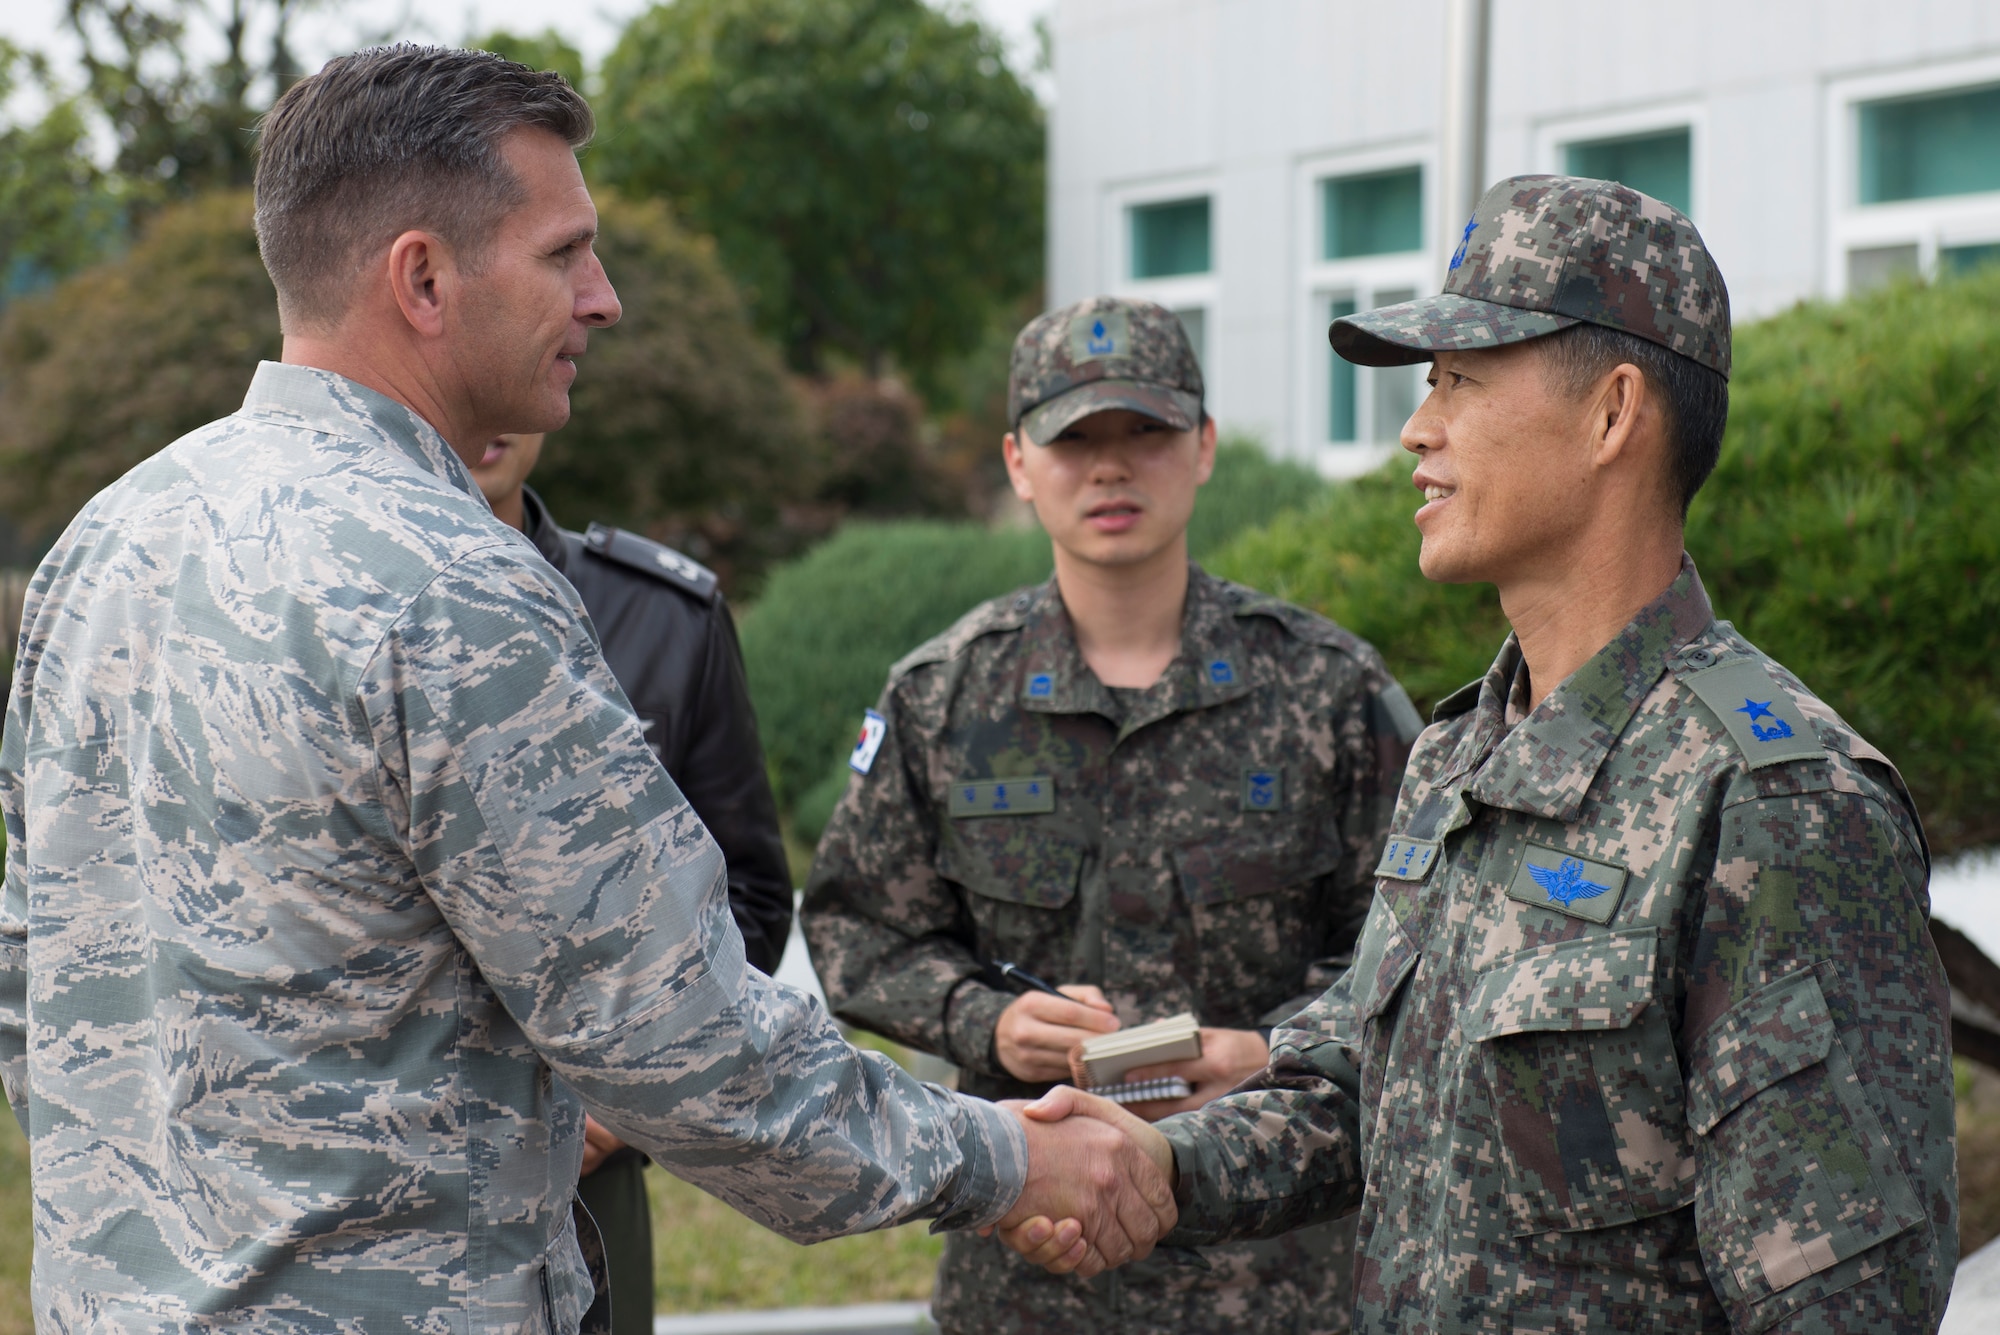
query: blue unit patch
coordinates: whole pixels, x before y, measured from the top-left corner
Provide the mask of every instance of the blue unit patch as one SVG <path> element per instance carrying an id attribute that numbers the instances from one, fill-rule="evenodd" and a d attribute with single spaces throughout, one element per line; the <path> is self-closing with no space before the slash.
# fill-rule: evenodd
<path id="1" fill-rule="evenodd" d="M 953 818 L 1041 814 L 1054 811 L 1054 781 L 1049 775 L 1032 775 L 993 780 L 960 779 L 954 783 L 948 795 L 948 813 Z"/>
<path id="2" fill-rule="evenodd" d="M 1529 842 L 1524 849 L 1521 862 L 1505 892 L 1508 899 L 1601 924 L 1607 923 L 1616 911 L 1628 874 L 1615 864 L 1574 854 L 1564 849 Z"/>
<path id="3" fill-rule="evenodd" d="M 1228 661 L 1218 659 L 1210 663 L 1208 667 L 1209 678 L 1214 685 L 1230 685 L 1236 680 L 1233 667 Z"/>
<path id="4" fill-rule="evenodd" d="M 1027 692 L 1031 698 L 1047 698 L 1053 695 L 1054 684 L 1052 676 L 1044 673 L 1031 676 L 1028 681 Z"/>
<path id="5" fill-rule="evenodd" d="M 1243 772 L 1240 805 L 1242 810 L 1266 812 L 1284 810 L 1284 771 L 1273 769 L 1247 769 Z"/>
<path id="6" fill-rule="evenodd" d="M 1411 881 L 1422 881 L 1426 878 L 1436 863 L 1440 848 L 1439 841 L 1414 839 L 1404 836 L 1391 836 L 1374 873 L 1378 877 Z"/>
<path id="7" fill-rule="evenodd" d="M 1090 353 L 1101 356 L 1113 355 L 1117 350 L 1116 339 L 1112 336 L 1103 319 L 1099 318 L 1092 325 L 1087 346 Z"/>
<path id="8" fill-rule="evenodd" d="M 1547 894 L 1550 901 L 1568 907 L 1577 900 L 1595 898 L 1608 892 L 1611 888 L 1608 884 L 1591 880 L 1583 876 L 1583 864 L 1575 858 L 1565 858 L 1555 869 L 1529 865 L 1528 870 L 1534 880 Z"/>

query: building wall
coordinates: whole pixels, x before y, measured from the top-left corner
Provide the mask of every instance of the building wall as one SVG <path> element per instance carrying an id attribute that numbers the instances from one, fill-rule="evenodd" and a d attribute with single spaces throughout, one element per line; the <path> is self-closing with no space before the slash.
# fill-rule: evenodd
<path id="1" fill-rule="evenodd" d="M 1457 228 L 1439 225 L 1434 188 L 1441 106 L 1445 4 L 1433 0 L 1057 0 L 1053 21 L 1057 96 L 1050 137 L 1049 299 L 1056 305 L 1101 291 L 1130 292 L 1200 312 L 1211 408 L 1224 426 L 1257 432 L 1275 452 L 1311 459 L 1332 474 L 1371 466 L 1389 446 L 1329 444 L 1333 369 L 1323 336 L 1333 296 L 1434 289 Z M 1565 142 L 1687 126 L 1692 210 L 1730 285 L 1739 322 L 1812 296 L 1844 293 L 1853 249 L 1886 245 L 1884 263 L 1936 267 L 1940 247 L 2000 241 L 2000 191 L 1865 207 L 1855 204 L 1856 102 L 2000 81 L 2000 7 L 1989 0 L 1687 0 L 1664 22 L 1658 9 L 1580 0 L 1494 0 L 1485 177 L 1563 169 Z M 1320 260 L 1321 178 L 1409 165 L 1424 169 L 1422 252 L 1332 265 Z M 1210 273 L 1142 282 L 1130 276 L 1130 208 L 1204 193 L 1211 199 Z M 1362 376 L 1359 434 L 1392 441 L 1403 401 Z"/>

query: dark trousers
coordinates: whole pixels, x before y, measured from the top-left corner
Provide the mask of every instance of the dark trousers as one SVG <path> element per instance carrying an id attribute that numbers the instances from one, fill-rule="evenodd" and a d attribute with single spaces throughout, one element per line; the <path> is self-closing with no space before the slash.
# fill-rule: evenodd
<path id="1" fill-rule="evenodd" d="M 577 1195 L 594 1218 L 602 1236 L 612 1299 L 612 1335 L 652 1335 L 654 1312 L 653 1243 L 648 1199 L 643 1176 L 646 1157 L 628 1148 L 612 1155 L 596 1172 L 580 1179 Z"/>

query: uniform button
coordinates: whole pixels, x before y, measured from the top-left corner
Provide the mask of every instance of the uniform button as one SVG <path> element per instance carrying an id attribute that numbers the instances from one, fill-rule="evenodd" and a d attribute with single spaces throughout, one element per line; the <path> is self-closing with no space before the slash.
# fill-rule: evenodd
<path id="1" fill-rule="evenodd" d="M 1685 659 L 1693 666 L 1699 668 L 1706 668 L 1714 663 L 1716 656 L 1711 649 L 1697 647 L 1686 652 Z"/>
<path id="2" fill-rule="evenodd" d="M 1029 593 L 1021 593 L 1014 601 L 1015 610 L 1025 611 L 1032 605 L 1033 595 Z"/>

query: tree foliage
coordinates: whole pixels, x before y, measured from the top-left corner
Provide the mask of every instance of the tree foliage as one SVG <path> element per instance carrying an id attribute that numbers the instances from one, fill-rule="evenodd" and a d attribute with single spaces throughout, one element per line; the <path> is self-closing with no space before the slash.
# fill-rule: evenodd
<path id="1" fill-rule="evenodd" d="M 815 839 L 845 783 L 845 760 L 863 711 L 879 696 L 889 667 L 901 654 L 946 628 L 979 602 L 1046 578 L 1051 568 L 1049 541 L 1039 528 L 989 528 L 967 522 L 852 523 L 805 557 L 774 572 L 760 600 L 742 622 L 743 644 L 761 732 L 781 804 L 790 810 L 799 833 Z M 1266 521 L 1286 506 L 1307 501 L 1325 485 L 1307 468 L 1271 460 L 1253 443 L 1224 444 L 1213 479 L 1199 494 L 1190 534 L 1190 550 L 1198 561 L 1247 525 Z"/>
<path id="2" fill-rule="evenodd" d="M 1908 781 L 1939 854 L 2000 841 L 2000 563 L 2000 339 L 2000 270 L 1930 287 L 1902 286 L 1839 305 L 1813 304 L 1738 331 L 1730 423 L 1720 466 L 1694 504 L 1687 539 L 1719 614 L 1799 675 L 1864 735 L 1891 755 Z M 1423 707 L 1485 670 L 1507 630 L 1491 587 L 1430 585 L 1419 573 L 1407 459 L 1237 540 L 1217 562 L 1227 573 L 1315 607 L 1373 642 Z"/>
<path id="3" fill-rule="evenodd" d="M 550 438 L 534 482 L 562 521 L 576 528 L 593 519 L 650 532 L 736 575 L 749 574 L 787 547 L 782 508 L 811 496 L 818 454 L 807 414 L 792 391 L 775 351 L 758 337 L 707 241 L 680 229 L 660 202 L 632 203 L 599 191 L 599 252 L 624 309 L 617 326 L 594 333 L 571 396 L 571 422 Z"/>
<path id="4" fill-rule="evenodd" d="M 302 74 L 290 43 L 290 22 L 314 0 L 64 0 L 64 22 L 79 42 L 88 98 L 109 123 L 117 146 L 116 169 L 130 179 L 154 182 L 168 198 L 250 184 L 254 170 L 253 133 L 258 116 Z M 219 57 L 205 64 L 194 54 L 213 42 Z"/>
<path id="5" fill-rule="evenodd" d="M 165 209 L 125 256 L 76 274 L 48 291 L 13 302 L 0 321 L 0 507 L 33 532 L 64 524 L 90 496 L 178 436 L 238 409 L 257 361 L 279 355 L 275 293 L 256 250 L 248 192 L 218 194 Z"/>
<path id="6" fill-rule="evenodd" d="M 1001 59 L 1001 43 L 974 23 L 947 15 L 917 0 L 679 0 L 650 9 L 631 24 L 604 65 L 599 109 L 604 129 L 589 161 L 594 175 L 632 194 L 665 196 L 693 228 L 716 237 L 724 263 L 745 291 L 761 328 L 784 344 L 795 368 L 818 373 L 829 350 L 838 350 L 877 374 L 888 355 L 916 375 L 928 394 L 938 368 L 979 340 L 986 312 L 1034 287 L 1042 261 L 1043 118 L 1039 106 Z"/>
<path id="7" fill-rule="evenodd" d="M 120 183 L 101 169 L 91 156 L 87 110 L 75 97 L 62 97 L 41 54 L 25 52 L 0 38 L 0 105 L 5 105 L 21 87 L 35 86 L 50 102 L 39 122 L 0 126 L 0 303 L 24 292 L 38 289 L 100 257 L 121 234 L 123 213 Z"/>

